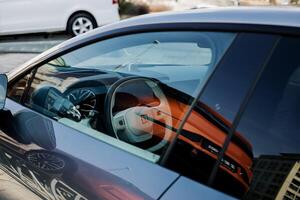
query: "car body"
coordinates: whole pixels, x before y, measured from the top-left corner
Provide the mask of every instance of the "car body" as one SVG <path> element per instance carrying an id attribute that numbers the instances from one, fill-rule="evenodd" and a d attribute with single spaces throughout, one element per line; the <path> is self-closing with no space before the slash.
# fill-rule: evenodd
<path id="1" fill-rule="evenodd" d="M 67 31 L 71 25 L 68 24 L 75 15 L 84 14 L 90 17 L 91 22 L 93 22 L 94 28 L 117 21 L 120 19 L 118 11 L 118 6 L 117 1 L 104 0 L 98 1 L 94 0 L 84 1 L 79 0 L 77 1 L 69 1 L 71 0 L 59 1 L 31 1 L 13 0 L 15 1 L 0 0 L 0 35 L 23 34 L 29 33 L 52 32 Z"/>
<path id="2" fill-rule="evenodd" d="M 256 170 L 259 156 L 265 154 L 278 154 L 284 152 L 298 154 L 298 111 L 292 102 L 297 102 L 299 87 L 297 50 L 287 53 L 287 49 L 297 49 L 299 37 L 298 9 L 228 8 L 149 15 L 106 26 L 69 40 L 49 50 L 8 74 L 8 93 L 5 108 L 0 113 L 1 122 L 0 149 L 0 168 L 42 199 L 200 199 L 229 199 L 233 198 L 256 199 L 265 196 L 255 184 L 264 177 L 271 177 L 273 168 L 267 168 L 267 175 L 259 176 L 260 170 Z"/>

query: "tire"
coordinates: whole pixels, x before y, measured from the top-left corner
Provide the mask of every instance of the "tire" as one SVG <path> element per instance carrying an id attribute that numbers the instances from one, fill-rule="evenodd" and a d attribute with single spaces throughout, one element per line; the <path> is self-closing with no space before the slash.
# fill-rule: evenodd
<path id="1" fill-rule="evenodd" d="M 67 32 L 73 36 L 76 36 L 89 31 L 96 28 L 97 26 L 96 20 L 95 20 L 93 16 L 87 13 L 78 13 L 70 17 L 67 24 Z"/>

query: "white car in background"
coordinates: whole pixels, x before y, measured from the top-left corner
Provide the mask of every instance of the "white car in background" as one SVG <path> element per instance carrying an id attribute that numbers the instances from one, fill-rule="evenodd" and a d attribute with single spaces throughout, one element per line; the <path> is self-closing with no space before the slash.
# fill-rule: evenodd
<path id="1" fill-rule="evenodd" d="M 0 35 L 24 34 L 28 33 L 49 32 L 67 31 L 69 33 L 73 35 L 79 35 L 102 25 L 108 24 L 120 20 L 118 9 L 118 0 L 0 0 Z"/>

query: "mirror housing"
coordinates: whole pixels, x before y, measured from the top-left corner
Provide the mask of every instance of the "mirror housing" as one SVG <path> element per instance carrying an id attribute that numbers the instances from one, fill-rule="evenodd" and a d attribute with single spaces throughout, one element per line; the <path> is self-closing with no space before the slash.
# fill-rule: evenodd
<path id="1" fill-rule="evenodd" d="M 0 74 L 0 110 L 2 110 L 4 108 L 6 99 L 7 92 L 7 88 L 8 80 L 6 75 L 4 74 Z"/>

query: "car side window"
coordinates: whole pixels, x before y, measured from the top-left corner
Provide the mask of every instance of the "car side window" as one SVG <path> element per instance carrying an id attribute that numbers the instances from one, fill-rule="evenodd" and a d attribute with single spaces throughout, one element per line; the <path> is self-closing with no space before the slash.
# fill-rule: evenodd
<path id="1" fill-rule="evenodd" d="M 98 42 L 78 49 L 54 59 L 32 71 L 30 79 L 26 84 L 26 95 L 22 97 L 22 103 L 26 106 L 64 124 L 105 142 L 120 148 L 152 162 L 158 163 L 175 137 L 176 132 L 192 102 L 202 85 L 213 72 L 215 68 L 236 37 L 236 33 L 183 31 L 181 32 L 162 32 L 144 33 L 122 36 Z M 185 132 L 192 135 L 199 130 L 193 123 Z M 21 84 L 17 81 L 15 85 Z"/>
<path id="2" fill-rule="evenodd" d="M 276 42 L 266 61 L 261 67 L 262 72 L 258 81 L 248 99 L 242 100 L 248 103 L 245 110 L 241 110 L 243 114 L 240 119 L 237 127 L 228 146 L 223 159 L 217 172 L 214 176 L 213 186 L 222 191 L 228 192 L 240 198 L 249 200 L 256 199 L 295 199 L 299 198 L 299 193 L 300 181 L 299 177 L 300 163 L 300 137 L 299 133 L 300 123 L 300 108 L 299 104 L 300 96 L 300 63 L 298 55 L 300 48 L 300 39 L 295 37 L 278 37 Z M 226 160 L 226 156 L 232 157 L 238 166 L 236 174 L 227 173 L 233 177 L 230 179 L 224 175 L 224 169 L 221 167 Z M 251 150 L 252 158 L 245 155 L 246 151 L 241 151 L 237 141 L 239 137 L 239 144 L 243 144 Z"/>
<path id="3" fill-rule="evenodd" d="M 299 146 L 300 142 L 300 137 L 299 133 L 300 125 L 300 62 L 298 54 L 300 47 L 300 39 L 295 37 L 282 37 L 267 64 L 266 68 L 259 81 L 242 118 L 237 129 L 237 134 L 241 134 L 248 140 L 252 147 L 254 155 L 253 178 L 249 180 L 251 184 L 248 192 L 244 195 L 244 199 L 295 199 L 299 198 L 299 185 L 300 150 Z"/>

